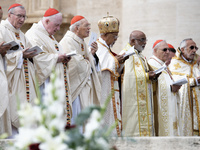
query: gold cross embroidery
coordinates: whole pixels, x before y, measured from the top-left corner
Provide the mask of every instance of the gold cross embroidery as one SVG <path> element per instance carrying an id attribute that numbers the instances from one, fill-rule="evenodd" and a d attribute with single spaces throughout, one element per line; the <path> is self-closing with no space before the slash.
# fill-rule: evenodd
<path id="1" fill-rule="evenodd" d="M 137 61 L 135 64 L 138 68 L 140 65 Z"/>
<path id="2" fill-rule="evenodd" d="M 145 95 L 141 93 L 140 96 L 139 94 L 140 99 L 144 100 L 145 99 Z"/>
<path id="3" fill-rule="evenodd" d="M 144 120 L 145 122 L 146 117 L 144 114 L 142 117 L 143 122 Z"/>
<path id="4" fill-rule="evenodd" d="M 142 135 L 147 136 L 148 132 L 145 130 L 143 130 L 142 133 Z"/>
<path id="5" fill-rule="evenodd" d="M 174 65 L 176 71 L 178 68 L 182 68 L 181 67 L 179 63 L 175 64 Z"/>

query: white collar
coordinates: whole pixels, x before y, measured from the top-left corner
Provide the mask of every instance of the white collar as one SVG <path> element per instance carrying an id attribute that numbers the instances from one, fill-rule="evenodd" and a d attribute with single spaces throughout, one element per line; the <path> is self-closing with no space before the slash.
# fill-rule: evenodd
<path id="1" fill-rule="evenodd" d="M 110 48 L 104 40 L 100 37 L 99 36 L 99 41 L 105 45 L 106 46 L 108 47 L 106 48 Z"/>
<path id="2" fill-rule="evenodd" d="M 20 27 L 19 29 L 17 29 L 12 25 L 8 19 L 5 20 L 16 30 L 20 31 Z"/>
<path id="3" fill-rule="evenodd" d="M 41 20 L 38 22 L 38 26 L 39 25 L 44 29 L 46 30 Z"/>
<path id="4" fill-rule="evenodd" d="M 191 63 L 193 61 L 191 60 L 187 60 L 182 54 L 181 56 L 186 62 Z"/>
<path id="5" fill-rule="evenodd" d="M 151 57 L 158 61 L 162 66 L 165 62 L 164 62 L 158 58 L 154 55 Z"/>

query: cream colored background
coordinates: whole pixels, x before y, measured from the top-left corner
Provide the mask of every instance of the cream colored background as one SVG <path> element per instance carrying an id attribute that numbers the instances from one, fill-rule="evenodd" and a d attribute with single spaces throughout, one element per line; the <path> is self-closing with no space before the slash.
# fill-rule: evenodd
<path id="1" fill-rule="evenodd" d="M 143 53 L 148 59 L 152 53 L 152 49 L 151 48 L 156 39 L 165 39 L 175 47 L 177 48 L 180 42 L 185 38 L 192 37 L 200 48 L 200 0 L 0 0 L 0 4 L 3 8 L 4 14 L 5 19 L 7 15 L 7 10 L 10 5 L 17 2 L 23 5 L 26 9 L 28 18 L 25 24 L 22 29 L 24 32 L 31 27 L 32 23 L 37 22 L 41 19 L 45 11 L 50 7 L 55 8 L 62 12 L 64 17 L 60 32 L 56 34 L 57 41 L 59 41 L 68 29 L 71 18 L 75 15 L 82 15 L 86 17 L 91 24 L 91 31 L 98 33 L 98 28 L 97 24 L 98 20 L 107 15 L 107 11 L 111 15 L 118 18 L 120 21 L 120 28 L 119 37 L 115 45 L 112 49 L 117 53 L 121 51 L 124 46 L 128 41 L 129 35 L 131 31 L 136 29 L 141 30 L 147 35 L 148 41 L 145 49 Z M 86 39 L 87 42 L 90 39 Z"/>

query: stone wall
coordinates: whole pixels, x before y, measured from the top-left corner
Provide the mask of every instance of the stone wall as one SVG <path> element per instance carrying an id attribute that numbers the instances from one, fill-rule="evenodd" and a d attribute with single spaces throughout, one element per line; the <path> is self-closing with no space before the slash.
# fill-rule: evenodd
<path id="1" fill-rule="evenodd" d="M 200 28 L 200 11 L 196 11 L 200 8 L 200 0 L 148 0 L 148 2 L 145 0 L 134 0 L 134 2 L 131 0 L 124 0 L 123 3 L 122 23 L 123 29 L 123 33 L 122 37 L 123 45 L 125 45 L 126 38 L 128 40 L 128 35 L 132 30 L 136 29 L 141 30 L 145 32 L 148 40 L 145 51 L 144 52 L 147 57 L 152 54 L 152 46 L 154 42 L 158 39 L 164 39 L 171 44 L 176 48 L 177 48 L 182 40 L 191 36 L 197 44 L 197 46 L 200 46 L 200 34 L 199 36 Z"/>

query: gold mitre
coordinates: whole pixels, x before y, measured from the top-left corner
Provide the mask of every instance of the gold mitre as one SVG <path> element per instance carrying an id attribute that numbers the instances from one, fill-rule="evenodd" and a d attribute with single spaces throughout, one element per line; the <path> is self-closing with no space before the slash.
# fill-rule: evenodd
<path id="1" fill-rule="evenodd" d="M 114 16 L 109 16 L 105 17 L 102 17 L 104 18 L 98 21 L 98 25 L 100 33 L 106 33 L 115 32 L 119 32 L 119 21 L 118 19 L 113 17 Z"/>

